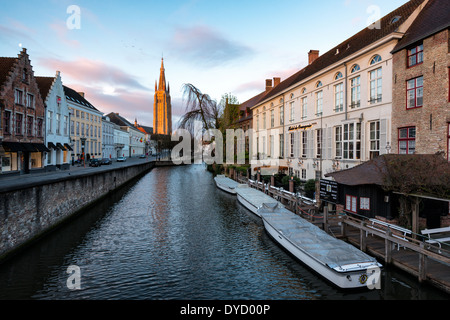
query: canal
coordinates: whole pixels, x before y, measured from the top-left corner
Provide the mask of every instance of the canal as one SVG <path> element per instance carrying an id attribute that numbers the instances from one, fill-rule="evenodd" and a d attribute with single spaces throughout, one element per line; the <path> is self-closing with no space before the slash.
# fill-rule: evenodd
<path id="1" fill-rule="evenodd" d="M 381 289 L 346 292 L 335 288 L 300 263 L 274 243 L 265 232 L 261 220 L 241 206 L 234 196 L 226 194 L 215 187 L 213 178 L 203 165 L 193 165 L 161 168 L 157 168 L 101 201 L 68 224 L 62 227 L 11 259 L 0 265 L 0 299 L 67 300 L 283 300 L 413 300 L 449 299 L 448 295 L 426 285 L 419 285 L 415 278 L 390 268 L 384 268 L 381 277 Z M 68 288 L 68 266 L 79 266 L 80 289 L 72 290 Z"/>

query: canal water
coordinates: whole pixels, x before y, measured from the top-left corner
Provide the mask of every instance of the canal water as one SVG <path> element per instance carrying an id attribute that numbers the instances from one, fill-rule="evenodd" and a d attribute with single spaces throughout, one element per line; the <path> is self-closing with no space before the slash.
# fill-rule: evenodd
<path id="1" fill-rule="evenodd" d="M 213 178 L 203 165 L 190 165 L 155 169 L 97 204 L 72 221 L 13 258 L 0 265 L 0 299 L 73 300 L 313 300 L 413 300 L 447 299 L 450 297 L 431 287 L 418 284 L 415 278 L 390 268 L 383 269 L 380 289 L 346 292 L 334 287 L 292 257 L 269 238 L 260 219 L 239 204 L 234 196 L 226 194 L 215 187 Z M 67 272 L 70 266 L 78 266 L 80 289 L 68 288 L 68 279 L 74 275 Z"/>

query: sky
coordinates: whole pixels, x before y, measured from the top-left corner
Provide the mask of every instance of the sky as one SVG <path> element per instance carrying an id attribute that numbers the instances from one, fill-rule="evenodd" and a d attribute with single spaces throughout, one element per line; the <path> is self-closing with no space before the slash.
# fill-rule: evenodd
<path id="1" fill-rule="evenodd" d="M 174 130 L 186 109 L 183 93 L 184 84 L 190 84 L 219 102 L 224 94 L 232 94 L 242 103 L 265 90 L 265 79 L 279 77 L 283 80 L 306 66 L 309 50 L 318 50 L 322 54 L 407 2 L 407 0 L 270 0 L 163 0 L 30 0 L 12 1 L 0 0 L 0 57 L 16 57 L 22 49 L 26 48 L 31 60 L 35 76 L 54 76 L 57 70 L 61 72 L 63 84 L 85 94 L 86 99 L 105 115 L 115 111 L 132 122 L 136 119 L 143 126 L 153 126 L 153 101 L 155 82 L 159 80 L 162 57 L 172 100 Z"/>

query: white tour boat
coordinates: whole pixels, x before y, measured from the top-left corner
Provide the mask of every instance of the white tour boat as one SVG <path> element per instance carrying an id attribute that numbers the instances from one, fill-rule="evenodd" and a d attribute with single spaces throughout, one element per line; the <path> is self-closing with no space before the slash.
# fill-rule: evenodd
<path id="1" fill-rule="evenodd" d="M 284 206 L 279 202 L 270 196 L 256 189 L 252 188 L 245 184 L 240 184 L 236 189 L 237 198 L 240 203 L 252 212 L 258 216 L 259 216 L 258 209 L 265 203 L 271 203 L 276 204 L 281 207 Z"/>
<path id="2" fill-rule="evenodd" d="M 239 183 L 229 178 L 224 175 L 217 175 L 214 179 L 217 187 L 222 190 L 224 191 L 235 195 L 236 193 L 236 188 L 239 184 Z"/>
<path id="3" fill-rule="evenodd" d="M 266 230 L 270 236 L 284 248 L 303 263 L 338 287 L 346 289 L 367 287 L 371 288 L 379 286 L 381 265 L 373 258 L 344 241 L 334 238 L 318 227 L 284 208 L 273 204 L 264 204 L 258 211 L 263 221 Z"/>

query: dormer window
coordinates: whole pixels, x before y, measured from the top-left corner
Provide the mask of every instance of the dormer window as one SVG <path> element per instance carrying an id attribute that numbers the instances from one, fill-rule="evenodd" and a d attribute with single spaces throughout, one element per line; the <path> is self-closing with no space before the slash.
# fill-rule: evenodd
<path id="1" fill-rule="evenodd" d="M 28 73 L 26 68 L 24 68 L 22 72 L 22 82 L 26 82 L 27 84 L 28 80 Z"/>
<path id="2" fill-rule="evenodd" d="M 421 44 L 409 50 L 408 49 L 408 54 L 407 61 L 408 67 L 410 67 L 423 63 L 423 44 Z"/>

